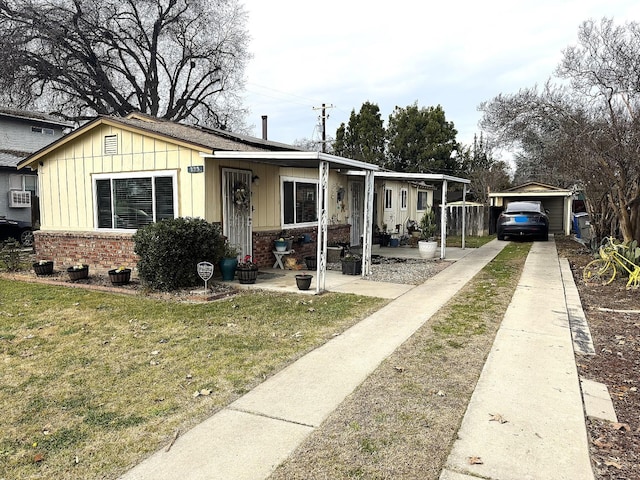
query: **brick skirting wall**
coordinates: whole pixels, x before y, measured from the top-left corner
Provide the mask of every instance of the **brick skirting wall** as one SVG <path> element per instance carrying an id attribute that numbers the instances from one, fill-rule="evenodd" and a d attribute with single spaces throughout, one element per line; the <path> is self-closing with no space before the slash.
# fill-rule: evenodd
<path id="1" fill-rule="evenodd" d="M 92 269 L 107 270 L 123 265 L 134 268 L 139 258 L 134 252 L 133 234 L 123 233 L 91 232 L 55 232 L 35 231 L 34 249 L 37 259 L 53 260 L 58 268 L 68 267 L 80 263 L 88 264 Z M 253 243 L 254 261 L 261 267 L 272 267 L 275 261 L 273 253 L 275 240 L 281 236 L 281 230 L 273 231 L 253 232 Z M 315 256 L 317 251 L 317 229 L 313 228 L 287 229 L 287 235 L 294 238 L 293 248 L 295 252 L 294 256 L 299 263 L 303 262 L 305 256 Z M 349 243 L 350 235 L 350 225 L 330 225 L 328 229 L 328 244 L 343 243 Z M 304 242 L 304 234 L 309 236 L 310 242 Z"/>
<path id="2" fill-rule="evenodd" d="M 279 230 L 275 231 L 253 232 L 253 245 L 254 261 L 261 267 L 272 267 L 275 262 L 275 257 L 273 253 L 274 247 L 274 241 L 280 238 L 282 231 Z M 311 227 L 307 228 L 291 229 L 286 230 L 286 236 L 295 238 L 292 247 L 295 252 L 293 256 L 299 263 L 303 263 L 305 256 L 317 256 L 317 228 Z M 350 233 L 351 225 L 329 225 L 327 229 L 328 244 L 346 243 L 350 243 Z M 302 240 L 305 234 L 309 236 L 310 240 L 307 244 Z"/>
<path id="3" fill-rule="evenodd" d="M 88 232 L 54 232 L 34 231 L 34 248 L 37 259 L 53 260 L 58 268 L 68 267 L 81 263 L 88 264 L 92 269 L 105 270 L 115 268 L 121 265 L 132 267 L 136 265 L 139 258 L 134 252 L 133 234 L 123 233 Z"/>

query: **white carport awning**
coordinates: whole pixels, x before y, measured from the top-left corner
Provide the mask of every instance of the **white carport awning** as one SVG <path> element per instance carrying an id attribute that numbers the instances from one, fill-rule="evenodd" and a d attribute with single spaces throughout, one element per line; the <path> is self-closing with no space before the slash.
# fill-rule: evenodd
<path id="1" fill-rule="evenodd" d="M 469 179 L 442 174 L 434 174 L 407 172 L 379 171 L 375 171 L 373 176 L 377 179 L 388 179 L 402 181 L 411 181 L 438 182 L 442 183 L 441 214 L 441 223 L 440 227 L 441 235 L 441 241 L 440 258 L 444 260 L 446 253 L 446 223 L 447 215 L 445 215 L 447 202 L 446 197 L 448 182 L 460 183 L 463 185 L 462 214 L 462 248 L 465 248 L 466 212 L 465 204 L 466 200 L 467 185 L 471 182 Z M 364 173 L 357 171 L 348 171 L 347 175 L 360 176 Z"/>

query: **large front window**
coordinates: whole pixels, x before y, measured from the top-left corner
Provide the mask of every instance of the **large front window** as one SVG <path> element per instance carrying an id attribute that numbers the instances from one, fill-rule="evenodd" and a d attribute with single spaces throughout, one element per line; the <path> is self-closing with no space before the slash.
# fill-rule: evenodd
<path id="1" fill-rule="evenodd" d="M 156 172 L 143 176 L 137 176 L 133 174 L 119 175 L 95 175 L 95 198 L 97 227 L 103 229 L 136 229 L 153 222 L 161 220 L 174 218 L 176 213 L 175 186 L 175 174 L 171 172 Z"/>
<path id="2" fill-rule="evenodd" d="M 307 224 L 311 224 L 317 222 L 318 194 L 318 185 L 315 181 L 291 179 L 282 179 L 282 213 L 283 225 L 288 226 L 295 226 Z"/>

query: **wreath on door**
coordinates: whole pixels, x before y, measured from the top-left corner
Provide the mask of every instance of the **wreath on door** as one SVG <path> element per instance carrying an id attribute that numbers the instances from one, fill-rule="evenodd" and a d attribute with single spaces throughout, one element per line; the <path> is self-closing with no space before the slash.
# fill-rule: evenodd
<path id="1" fill-rule="evenodd" d="M 248 186 L 243 182 L 236 182 L 233 187 L 233 200 L 236 208 L 245 212 L 249 210 L 250 206 L 250 192 Z"/>

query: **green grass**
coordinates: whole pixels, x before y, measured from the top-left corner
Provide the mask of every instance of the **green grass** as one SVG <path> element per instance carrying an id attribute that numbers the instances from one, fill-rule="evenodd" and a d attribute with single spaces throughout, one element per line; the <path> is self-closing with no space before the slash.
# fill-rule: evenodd
<path id="1" fill-rule="evenodd" d="M 491 241 L 497 237 L 494 234 L 489 236 L 465 236 L 465 247 L 470 248 L 478 248 Z M 462 236 L 457 236 L 446 236 L 446 247 L 462 247 Z"/>
<path id="2" fill-rule="evenodd" d="M 293 360 L 321 344 L 385 304 L 386 300 L 333 293 L 311 298 L 292 294 L 246 293 L 221 301 L 204 304 L 177 303 L 0 279 L 0 410 L 0 463 L 3 469 L 0 478 L 34 479 L 39 478 L 74 479 L 115 478 L 142 457 L 168 443 L 178 429 L 184 431 L 226 405 Z M 193 396 L 196 391 L 212 390 L 210 395 Z"/>
<path id="3" fill-rule="evenodd" d="M 485 333 L 487 328 L 485 321 L 487 313 L 502 311 L 504 299 L 500 298 L 500 289 L 513 285 L 522 268 L 523 260 L 527 255 L 531 247 L 531 242 L 516 243 L 512 242 L 503 249 L 492 262 L 488 263 L 470 285 L 464 296 L 459 296 L 458 301 L 449 305 L 446 316 L 433 325 L 433 329 L 436 333 L 447 336 L 458 336 L 481 335 Z M 446 343 L 455 348 L 460 348 L 462 344 L 449 338 Z"/>

